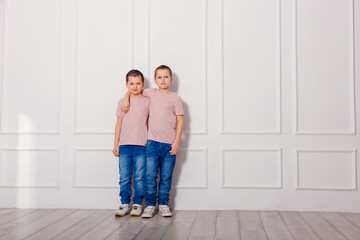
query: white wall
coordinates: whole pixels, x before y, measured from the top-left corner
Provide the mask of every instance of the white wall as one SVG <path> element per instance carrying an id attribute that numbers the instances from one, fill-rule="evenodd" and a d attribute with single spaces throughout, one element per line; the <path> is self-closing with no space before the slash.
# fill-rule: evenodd
<path id="1" fill-rule="evenodd" d="M 172 67 L 175 78 L 172 88 L 182 97 L 185 110 L 185 130 L 174 176 L 173 203 L 176 209 L 252 209 L 360 211 L 360 199 L 357 154 L 360 142 L 358 131 L 360 115 L 360 51 L 358 47 L 360 28 L 360 0 L 133 0 L 0 0 L 0 91 L 0 207 L 73 208 L 116 208 L 118 204 L 118 175 L 117 160 L 112 154 L 116 102 L 125 94 L 124 77 L 129 68 L 137 68 L 145 74 L 148 87 L 152 87 L 153 70 L 162 63 Z"/>

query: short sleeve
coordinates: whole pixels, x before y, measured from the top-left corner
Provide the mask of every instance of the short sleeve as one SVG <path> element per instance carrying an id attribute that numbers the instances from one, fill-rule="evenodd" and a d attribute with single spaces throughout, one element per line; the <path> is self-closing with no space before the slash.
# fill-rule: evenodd
<path id="1" fill-rule="evenodd" d="M 121 110 L 122 98 L 118 103 L 117 109 L 116 112 L 116 116 L 124 117 L 124 114 Z"/>
<path id="2" fill-rule="evenodd" d="M 184 115 L 183 105 L 182 104 L 180 97 L 177 97 L 175 103 L 174 107 L 175 109 L 175 114 L 178 115 Z"/>
<path id="3" fill-rule="evenodd" d="M 156 88 L 146 88 L 148 89 L 144 89 L 142 93 L 143 96 L 149 98 L 150 98 L 155 94 L 156 90 Z"/>

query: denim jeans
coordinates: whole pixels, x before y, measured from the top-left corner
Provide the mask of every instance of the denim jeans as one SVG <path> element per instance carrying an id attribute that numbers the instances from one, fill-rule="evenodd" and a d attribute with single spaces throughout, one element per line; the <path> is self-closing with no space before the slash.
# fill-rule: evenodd
<path id="1" fill-rule="evenodd" d="M 134 171 L 134 192 L 133 203 L 141 205 L 144 198 L 144 178 L 146 162 L 146 147 L 137 145 L 121 145 L 119 148 L 119 164 L 120 182 L 119 180 L 120 188 L 120 194 L 122 204 L 129 204 L 132 196 L 131 181 L 133 173 Z"/>
<path id="2" fill-rule="evenodd" d="M 148 140 L 146 150 L 146 164 L 145 187 L 145 200 L 147 206 L 155 206 L 158 198 L 158 205 L 168 205 L 169 199 L 169 194 L 171 187 L 173 170 L 175 165 L 176 155 L 170 155 L 169 151 L 172 149 L 171 144 L 163 143 L 151 140 Z M 157 179 L 160 168 L 160 173 L 159 192 L 157 197 Z"/>

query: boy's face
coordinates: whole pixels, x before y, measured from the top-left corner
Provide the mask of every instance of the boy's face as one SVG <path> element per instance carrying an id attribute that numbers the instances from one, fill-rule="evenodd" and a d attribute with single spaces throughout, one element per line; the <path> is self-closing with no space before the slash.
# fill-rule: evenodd
<path id="1" fill-rule="evenodd" d="M 170 75 L 170 72 L 166 69 L 158 69 L 156 72 L 156 78 L 155 76 L 154 81 L 159 88 L 160 89 L 166 90 L 170 88 L 169 87 L 173 79 Z"/>
<path id="2" fill-rule="evenodd" d="M 142 81 L 141 76 L 129 76 L 127 81 L 126 86 L 129 90 L 132 95 L 137 95 L 141 94 L 141 92 L 144 86 L 144 83 Z"/>

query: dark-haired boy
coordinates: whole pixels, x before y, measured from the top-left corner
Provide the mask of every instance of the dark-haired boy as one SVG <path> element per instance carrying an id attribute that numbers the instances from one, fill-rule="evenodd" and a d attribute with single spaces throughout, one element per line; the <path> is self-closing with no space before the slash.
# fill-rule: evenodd
<path id="1" fill-rule="evenodd" d="M 141 205 L 144 198 L 144 178 L 146 163 L 147 124 L 149 113 L 150 100 L 142 96 L 142 90 L 144 86 L 144 78 L 142 73 L 137 70 L 130 70 L 126 76 L 126 86 L 129 90 L 130 94 L 130 101 L 131 105 L 129 110 L 126 115 L 121 110 L 121 106 L 123 99 L 119 101 L 116 113 L 117 117 L 117 120 L 115 128 L 115 139 L 113 152 L 114 156 L 119 157 L 120 189 L 120 193 L 121 203 L 119 209 L 115 213 L 116 216 L 124 216 L 130 212 L 130 201 L 132 196 L 131 181 L 132 177 L 134 177 L 134 189 L 133 206 L 131 212 L 131 216 L 141 216 L 142 212 L 142 207 Z"/>

